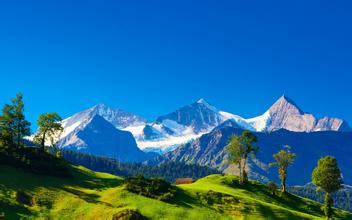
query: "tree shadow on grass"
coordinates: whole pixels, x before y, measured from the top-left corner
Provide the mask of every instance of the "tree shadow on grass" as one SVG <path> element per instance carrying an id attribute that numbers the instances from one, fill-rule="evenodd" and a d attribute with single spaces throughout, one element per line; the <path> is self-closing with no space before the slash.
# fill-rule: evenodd
<path id="1" fill-rule="evenodd" d="M 23 205 L 15 204 L 8 204 L 3 201 L 0 201 L 0 214 L 4 213 L 5 217 L 5 219 L 21 219 L 22 216 L 34 216 L 34 213 L 33 213 Z"/>
<path id="2" fill-rule="evenodd" d="M 74 173 L 74 178 L 68 179 L 68 181 L 72 180 L 72 184 L 80 186 L 85 188 L 96 189 L 113 188 L 119 186 L 123 183 L 123 179 L 113 178 L 101 178 L 88 175 L 87 172 L 77 169 L 72 169 L 71 173 Z"/>
<path id="3" fill-rule="evenodd" d="M 256 210 L 260 215 L 265 217 L 268 219 L 283 219 L 298 220 L 311 219 L 309 218 L 305 218 L 301 216 L 294 215 L 294 214 L 289 212 L 289 211 L 278 210 L 274 211 L 271 209 L 265 206 L 260 204 L 256 204 Z"/>
<path id="4" fill-rule="evenodd" d="M 253 193 L 253 196 L 261 199 L 261 200 L 270 204 L 274 204 L 283 207 L 304 213 L 316 216 L 323 216 L 324 214 L 321 209 L 321 207 L 318 203 L 308 202 L 297 196 L 289 193 L 281 194 L 279 191 L 277 195 L 272 195 L 270 191 L 268 190 L 266 186 L 256 182 L 251 182 L 247 184 L 243 185 L 238 184 L 236 181 L 231 184 L 227 183 L 228 186 L 235 188 L 246 190 L 248 192 Z M 252 196 L 249 193 L 248 196 Z"/>
<path id="5" fill-rule="evenodd" d="M 199 202 L 199 201 L 190 195 L 185 191 L 181 189 L 177 189 L 174 198 L 169 203 L 177 205 L 181 207 L 188 208 L 192 208 L 192 205 L 200 203 Z"/>
<path id="6" fill-rule="evenodd" d="M 93 203 L 95 204 L 99 203 L 98 198 L 99 200 L 100 196 L 97 196 L 99 195 L 84 192 L 70 187 L 61 187 L 62 190 L 77 196 L 78 197 L 83 200 L 89 203 Z"/>

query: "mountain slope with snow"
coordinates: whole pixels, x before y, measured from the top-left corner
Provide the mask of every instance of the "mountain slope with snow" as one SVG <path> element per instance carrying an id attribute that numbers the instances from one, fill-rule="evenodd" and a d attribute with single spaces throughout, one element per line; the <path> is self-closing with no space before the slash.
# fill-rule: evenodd
<path id="1" fill-rule="evenodd" d="M 93 116 L 98 115 L 102 117 L 116 128 L 132 133 L 136 141 L 139 148 L 146 151 L 154 151 L 159 152 L 168 151 L 198 138 L 202 135 L 210 132 L 215 128 L 226 122 L 234 127 L 250 130 L 254 132 L 271 132 L 282 129 L 297 132 L 332 131 L 349 131 L 351 130 L 347 123 L 342 119 L 326 117 L 319 119 L 308 113 L 303 112 L 289 97 L 282 96 L 262 115 L 252 118 L 246 119 L 238 115 L 220 110 L 208 103 L 205 99 L 201 99 L 196 102 L 182 107 L 168 114 L 159 117 L 153 122 L 149 123 L 144 119 L 132 113 L 123 111 L 118 109 L 114 109 L 104 105 L 97 105 L 76 114 L 64 120 L 62 124 L 64 128 L 64 132 L 61 138 L 63 139 L 79 128 L 84 126 Z"/>
<path id="2" fill-rule="evenodd" d="M 126 130 L 131 131 L 134 135 L 140 148 L 149 151 L 168 151 L 178 146 L 200 137 L 202 135 L 211 131 L 215 127 L 221 124 L 225 119 L 215 107 L 211 105 L 204 99 L 201 99 L 189 105 L 184 106 L 168 114 L 158 117 L 155 122 L 145 125 L 143 128 L 134 126 L 127 127 Z"/>
<path id="3" fill-rule="evenodd" d="M 96 115 L 99 115 L 112 124 L 117 128 L 121 129 L 125 128 L 129 126 L 136 126 L 145 125 L 147 121 L 141 117 L 135 114 L 125 111 L 119 109 L 115 109 L 107 106 L 103 104 L 99 104 L 95 106 L 77 113 L 67 119 L 63 120 L 62 124 L 65 130 L 63 137 L 69 134 L 73 130 L 77 127 L 81 125 L 86 120 Z"/>
<path id="4" fill-rule="evenodd" d="M 71 132 L 65 131 L 65 132 L 69 133 L 58 142 L 58 147 L 67 150 L 72 150 L 86 153 L 100 156 L 104 156 L 116 159 L 123 162 L 139 162 L 147 159 L 147 155 L 137 147 L 136 141 L 130 132 L 119 130 L 101 116 L 97 114 L 88 118 L 73 130 Z"/>

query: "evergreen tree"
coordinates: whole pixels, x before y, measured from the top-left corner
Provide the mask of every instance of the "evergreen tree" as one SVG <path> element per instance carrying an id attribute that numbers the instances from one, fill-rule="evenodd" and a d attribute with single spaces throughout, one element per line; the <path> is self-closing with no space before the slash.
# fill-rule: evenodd
<path id="1" fill-rule="evenodd" d="M 28 122 L 25 118 L 24 114 L 24 110 L 23 95 L 19 92 L 14 99 L 12 101 L 13 118 L 14 134 L 14 141 L 16 146 L 19 147 L 23 146 L 23 137 L 26 136 L 30 135 L 30 122 Z"/>
<path id="2" fill-rule="evenodd" d="M 39 128 L 37 133 L 34 138 L 34 142 L 40 145 L 43 151 L 45 151 L 45 147 L 46 141 L 50 143 L 51 147 L 54 147 L 55 142 L 58 140 L 63 130 L 63 128 L 61 124 L 62 118 L 56 113 L 47 113 L 40 115 L 40 116 L 37 121 L 38 126 Z"/>
<path id="3" fill-rule="evenodd" d="M 332 193 L 339 190 L 342 186 L 341 172 L 338 166 L 337 161 L 334 157 L 330 156 L 322 157 L 318 162 L 317 167 L 313 170 L 312 177 L 312 181 L 314 185 L 325 192 L 325 200 L 324 211 L 327 219 L 332 219 L 333 211 L 332 207 L 334 202 L 331 194 Z"/>
<path id="4" fill-rule="evenodd" d="M 274 158 L 276 162 L 271 163 L 268 165 L 273 166 L 277 166 L 278 168 L 279 176 L 281 180 L 281 189 L 283 193 L 286 193 L 286 187 L 287 171 L 288 167 L 293 163 L 296 155 L 295 154 L 290 152 L 290 148 L 289 146 L 285 146 L 286 150 L 281 150 L 277 153 L 273 155 Z"/>
<path id="5" fill-rule="evenodd" d="M 11 105 L 7 104 L 6 103 L 2 110 L 2 114 L 0 118 L 0 142 L 1 146 L 12 149 L 13 148 L 15 147 L 14 138 L 14 121 L 13 108 Z"/>

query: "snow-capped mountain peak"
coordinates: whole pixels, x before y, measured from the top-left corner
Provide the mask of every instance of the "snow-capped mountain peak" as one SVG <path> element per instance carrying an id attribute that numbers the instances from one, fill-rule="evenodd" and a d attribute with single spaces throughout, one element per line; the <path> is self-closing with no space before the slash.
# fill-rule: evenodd
<path id="1" fill-rule="evenodd" d="M 284 95 L 283 95 L 269 108 L 269 112 L 270 112 L 273 114 L 277 114 L 280 112 L 282 112 L 286 114 L 304 114 L 304 113 L 293 100 L 288 97 Z"/>
<path id="2" fill-rule="evenodd" d="M 121 129 L 125 128 L 129 126 L 143 126 L 146 124 L 146 120 L 139 116 L 135 114 L 119 109 L 112 108 L 104 104 L 99 104 L 92 107 L 77 113 L 70 117 L 63 120 L 62 123 L 64 130 L 63 135 L 62 133 L 61 138 L 64 138 L 72 132 L 78 128 L 83 126 L 88 123 L 94 116 L 98 115 L 102 117 L 116 128 Z"/>
<path id="3" fill-rule="evenodd" d="M 215 113 L 219 112 L 219 110 L 208 102 L 203 98 L 202 98 L 198 100 L 195 104 L 203 106 L 214 112 L 217 112 Z"/>
<path id="4" fill-rule="evenodd" d="M 347 131 L 351 130 L 347 123 L 343 120 L 336 118 L 325 117 L 321 119 L 317 119 L 311 114 L 303 112 L 294 101 L 287 96 L 283 95 L 266 111 L 262 115 L 251 118 L 244 118 L 238 115 L 223 111 L 210 104 L 203 98 L 177 109 L 170 113 L 160 116 L 153 122 L 149 123 L 144 119 L 132 113 L 112 108 L 103 104 L 99 104 L 76 114 L 62 121 L 62 124 L 65 129 L 62 138 L 63 138 L 86 126 L 94 116 L 99 115 L 114 126 L 115 128 L 131 132 L 136 140 L 139 148 L 144 149 L 152 149 L 158 152 L 172 149 L 199 137 L 217 127 L 226 126 L 231 126 L 258 132 L 270 132 L 281 129 L 299 132 L 326 131 Z"/>

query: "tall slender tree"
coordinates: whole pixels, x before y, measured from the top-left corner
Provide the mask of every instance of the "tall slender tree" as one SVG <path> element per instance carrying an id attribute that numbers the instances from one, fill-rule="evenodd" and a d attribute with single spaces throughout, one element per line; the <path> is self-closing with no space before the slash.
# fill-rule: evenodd
<path id="1" fill-rule="evenodd" d="M 247 160 L 249 155 L 255 155 L 259 148 L 253 145 L 253 144 L 257 142 L 257 137 L 251 132 L 247 130 L 246 130 L 239 136 L 234 136 L 230 137 L 229 142 L 227 146 L 227 151 L 229 155 L 229 161 L 232 163 L 238 164 L 237 165 L 239 169 L 239 173 L 240 183 L 242 184 L 248 181 L 248 179 L 246 171 Z"/>
<path id="2" fill-rule="evenodd" d="M 13 118 L 14 132 L 14 141 L 16 146 L 18 147 L 22 147 L 23 145 L 23 138 L 26 136 L 30 135 L 30 122 L 28 122 L 25 118 L 24 112 L 24 108 L 23 95 L 19 92 L 14 99 L 12 101 Z"/>
<path id="3" fill-rule="evenodd" d="M 3 147 L 10 148 L 10 149 L 14 148 L 14 123 L 13 108 L 11 105 L 7 104 L 5 104 L 2 110 L 2 114 L 0 118 L 0 143 Z"/>
<path id="4" fill-rule="evenodd" d="M 275 162 L 268 164 L 272 167 L 273 166 L 277 166 L 278 168 L 279 176 L 281 180 L 281 191 L 284 193 L 286 193 L 286 189 L 287 171 L 289 166 L 294 163 L 294 160 L 296 156 L 295 154 L 290 152 L 290 147 L 287 145 L 285 146 L 286 150 L 281 150 L 277 153 L 273 155 Z"/>
<path id="5" fill-rule="evenodd" d="M 61 124 L 62 118 L 56 113 L 47 113 L 40 115 L 40 116 L 37 121 L 38 126 L 39 128 L 37 133 L 34 138 L 34 142 L 40 145 L 43 151 L 45 151 L 45 145 L 48 141 L 50 145 L 53 148 L 56 141 L 57 141 L 61 134 L 63 130 L 63 128 Z"/>
<path id="6" fill-rule="evenodd" d="M 342 186 L 343 180 L 342 182 L 341 172 L 338 166 L 337 161 L 334 157 L 330 156 L 322 157 L 318 162 L 317 167 L 313 170 L 312 177 L 312 181 L 315 186 L 319 189 L 323 190 L 325 193 L 325 201 L 324 210 L 327 220 L 332 219 L 333 211 L 332 207 L 334 202 L 331 193 L 332 193 L 340 189 Z"/>

